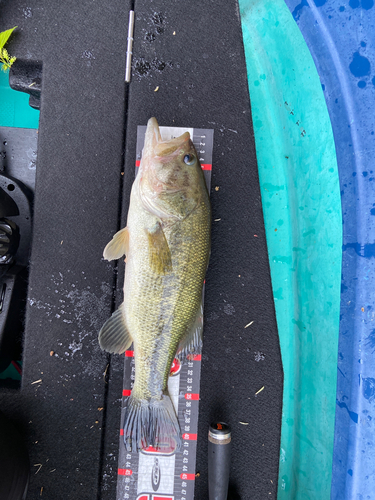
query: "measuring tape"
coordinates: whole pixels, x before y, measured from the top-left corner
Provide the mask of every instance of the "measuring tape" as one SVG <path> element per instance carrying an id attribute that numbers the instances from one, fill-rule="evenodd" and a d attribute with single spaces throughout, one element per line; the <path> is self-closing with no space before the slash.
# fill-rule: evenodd
<path id="1" fill-rule="evenodd" d="M 156 450 L 151 447 L 139 452 L 128 452 L 124 445 L 122 425 L 125 417 L 127 398 L 130 396 L 135 376 L 134 352 L 128 349 L 125 353 L 125 359 L 123 389 L 123 399 L 120 436 L 117 490 L 117 500 L 194 500 L 194 488 L 198 423 L 200 378 L 201 368 L 201 354 L 197 354 L 188 359 L 179 360 L 175 359 L 172 365 L 168 385 L 168 389 L 179 420 L 182 436 L 182 445 L 179 451 L 174 451 L 174 445 L 166 443 L 162 449 Z M 207 188 L 210 193 L 211 181 L 213 140 L 213 129 L 184 128 L 178 127 L 160 127 L 162 139 L 167 140 L 177 137 L 188 131 L 194 143 L 205 177 Z M 144 142 L 146 126 L 138 126 L 137 131 L 136 164 L 136 171 L 140 164 Z"/>

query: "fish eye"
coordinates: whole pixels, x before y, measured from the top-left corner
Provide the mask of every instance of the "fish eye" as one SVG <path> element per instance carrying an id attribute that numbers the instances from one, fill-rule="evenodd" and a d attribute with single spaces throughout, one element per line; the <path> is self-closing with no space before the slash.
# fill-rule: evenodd
<path id="1" fill-rule="evenodd" d="M 186 154 L 183 159 L 183 160 L 187 165 L 191 166 L 195 164 L 196 160 L 195 156 L 191 154 Z"/>

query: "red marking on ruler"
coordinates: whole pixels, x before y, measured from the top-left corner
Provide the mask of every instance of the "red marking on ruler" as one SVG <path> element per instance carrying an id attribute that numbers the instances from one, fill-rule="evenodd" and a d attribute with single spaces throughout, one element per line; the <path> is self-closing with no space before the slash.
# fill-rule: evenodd
<path id="1" fill-rule="evenodd" d="M 177 375 L 179 372 L 181 368 L 181 364 L 179 360 L 176 357 L 173 362 L 171 367 L 170 372 L 173 375 Z"/>
<path id="2" fill-rule="evenodd" d="M 192 474 L 182 473 L 180 476 L 181 479 L 186 480 L 195 480 L 195 474 Z"/>
<path id="3" fill-rule="evenodd" d="M 186 433 L 182 435 L 182 438 L 185 440 L 192 440 L 196 441 L 197 439 L 197 434 L 190 434 Z"/>
<path id="4" fill-rule="evenodd" d="M 188 355 L 187 356 L 187 360 L 190 361 L 201 361 L 201 356 L 200 354 L 194 355 L 195 354 L 190 354 Z"/>
<path id="5" fill-rule="evenodd" d="M 125 357 L 133 357 L 134 355 L 134 351 L 130 350 L 126 350 L 128 351 L 125 351 Z"/>
<path id="6" fill-rule="evenodd" d="M 186 393 L 184 397 L 186 398 L 184 399 L 191 400 L 199 400 L 199 394 L 193 393 Z"/>
<path id="7" fill-rule="evenodd" d="M 160 443 L 159 448 L 157 449 L 151 446 L 150 446 L 143 450 L 143 453 L 147 454 L 151 454 L 155 453 L 160 454 L 169 455 L 173 454 L 176 448 L 176 443 L 174 439 L 170 437 L 169 441 L 169 443 L 167 439 L 165 443 Z"/>
<path id="8" fill-rule="evenodd" d="M 137 499 L 138 500 L 149 500 L 150 496 L 149 498 L 149 495 L 140 495 L 142 496 L 138 496 Z"/>
<path id="9" fill-rule="evenodd" d="M 124 434 L 124 429 L 120 429 L 120 436 L 123 436 Z"/>
<path id="10" fill-rule="evenodd" d="M 124 397 L 129 396 L 130 396 L 131 392 L 131 390 L 127 390 L 125 388 L 123 391 L 123 395 Z"/>
<path id="11" fill-rule="evenodd" d="M 141 162 L 139 161 L 141 160 L 136 160 L 135 166 L 138 167 L 139 167 Z"/>
<path id="12" fill-rule="evenodd" d="M 173 500 L 174 497 L 170 496 L 157 496 L 153 495 L 152 498 L 152 500 Z"/>
<path id="13" fill-rule="evenodd" d="M 123 469 L 119 468 L 118 471 L 118 475 L 131 476 L 133 472 L 131 469 Z"/>

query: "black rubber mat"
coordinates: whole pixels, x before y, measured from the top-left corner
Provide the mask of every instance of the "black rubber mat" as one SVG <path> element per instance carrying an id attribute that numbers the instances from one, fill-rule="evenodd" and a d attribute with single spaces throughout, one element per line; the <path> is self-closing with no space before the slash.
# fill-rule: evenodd
<path id="1" fill-rule="evenodd" d="M 116 268 L 101 259 L 103 248 L 126 217 L 131 184 L 134 178 L 137 125 L 145 125 L 148 118 L 155 115 L 160 124 L 215 129 L 211 196 L 213 216 L 211 259 L 206 281 L 205 320 L 197 462 L 196 500 L 207 499 L 207 434 L 209 422 L 218 418 L 232 425 L 231 491 L 234 497 L 258 499 L 276 498 L 282 394 L 282 371 L 266 245 L 238 6 L 236 0 L 170 1 L 136 1 L 132 80 L 127 90 L 124 81 L 128 4 L 116 0 L 110 4 L 89 0 L 78 2 L 0 0 L 0 30 L 18 25 L 8 49 L 20 59 L 40 60 L 43 64 L 41 109 L 37 159 L 34 223 L 24 347 L 23 387 L 17 392 L 0 392 L 0 409 L 17 423 L 27 441 L 32 469 L 28 499 L 116 499 L 118 437 L 120 422 L 123 358 L 102 354 L 97 342 L 97 332 L 117 303 L 122 301 L 123 265 Z"/>

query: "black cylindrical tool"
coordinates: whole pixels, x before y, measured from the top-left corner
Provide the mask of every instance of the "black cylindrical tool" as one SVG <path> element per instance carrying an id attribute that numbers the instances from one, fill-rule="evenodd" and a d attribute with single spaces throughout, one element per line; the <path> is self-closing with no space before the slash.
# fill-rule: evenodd
<path id="1" fill-rule="evenodd" d="M 208 435 L 208 474 L 209 496 L 209 500 L 227 500 L 229 479 L 230 461 L 231 435 L 231 431 L 228 424 L 220 422 L 210 424 Z"/>

